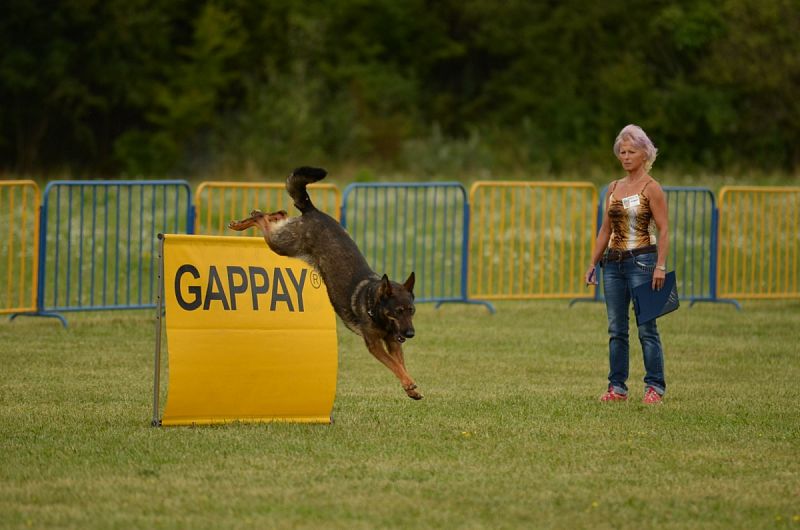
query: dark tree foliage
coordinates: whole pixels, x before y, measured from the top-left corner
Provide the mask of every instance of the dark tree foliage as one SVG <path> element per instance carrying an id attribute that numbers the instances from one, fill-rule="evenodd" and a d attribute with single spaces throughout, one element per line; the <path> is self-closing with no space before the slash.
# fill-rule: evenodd
<path id="1" fill-rule="evenodd" d="M 291 0 L 6 0 L 0 4 L 0 170 L 19 174 L 66 173 L 76 175 L 187 175 L 244 169 L 273 170 L 304 163 L 329 164 L 369 163 L 416 172 L 487 169 L 496 173 L 533 168 L 559 173 L 606 163 L 615 133 L 627 123 L 639 123 L 650 133 L 671 165 L 716 170 L 731 168 L 796 171 L 800 163 L 800 7 L 798 0 L 501 0 L 308 0 L 302 3 Z"/>

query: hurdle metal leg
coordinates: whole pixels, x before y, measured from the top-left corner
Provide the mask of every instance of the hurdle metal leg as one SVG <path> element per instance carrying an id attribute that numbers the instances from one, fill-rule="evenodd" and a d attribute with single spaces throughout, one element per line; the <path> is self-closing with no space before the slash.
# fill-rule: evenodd
<path id="1" fill-rule="evenodd" d="M 160 385 L 161 346 L 162 328 L 163 302 L 163 290 L 164 286 L 163 275 L 163 258 L 164 238 L 163 234 L 158 234 L 159 244 L 158 265 L 157 276 L 158 284 L 156 298 L 157 298 L 156 309 L 154 377 L 153 404 L 153 417 L 151 425 L 155 427 L 162 425 L 159 417 Z"/>

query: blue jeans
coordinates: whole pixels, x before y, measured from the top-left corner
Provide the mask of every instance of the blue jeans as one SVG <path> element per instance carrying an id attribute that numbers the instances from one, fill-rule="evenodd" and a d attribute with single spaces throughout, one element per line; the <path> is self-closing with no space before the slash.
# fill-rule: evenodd
<path id="1" fill-rule="evenodd" d="M 657 258 L 657 253 L 649 253 L 625 258 L 621 261 L 606 262 L 603 267 L 603 284 L 609 324 L 609 382 L 615 391 L 622 394 L 627 394 L 626 382 L 629 375 L 629 311 L 631 303 L 631 292 L 634 287 L 651 281 Z M 664 377 L 664 359 L 663 350 L 655 319 L 638 327 L 638 334 L 643 353 L 645 372 L 644 382 L 646 387 L 651 386 L 662 396 L 667 388 Z"/>

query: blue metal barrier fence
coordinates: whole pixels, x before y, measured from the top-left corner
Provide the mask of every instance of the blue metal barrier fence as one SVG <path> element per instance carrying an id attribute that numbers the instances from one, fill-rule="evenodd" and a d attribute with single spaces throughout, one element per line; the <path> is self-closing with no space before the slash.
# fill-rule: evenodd
<path id="1" fill-rule="evenodd" d="M 484 304 L 492 313 L 495 309 L 487 302 L 468 299 L 468 282 L 469 207 L 466 190 L 460 183 L 443 182 L 439 183 L 359 183 L 347 185 L 343 193 L 341 223 L 348 231 L 373 269 L 379 273 L 386 273 L 392 280 L 403 282 L 412 271 L 416 274 L 415 294 L 417 302 L 436 302 L 440 305 L 446 302 L 475 303 Z"/>
<path id="2" fill-rule="evenodd" d="M 192 233 L 194 212 L 189 183 L 182 180 L 143 180 L 91 181 L 52 181 L 45 187 L 40 214 L 37 308 L 36 313 L 18 313 L 33 316 L 57 317 L 66 327 L 66 320 L 58 313 L 72 311 L 155 308 L 157 281 L 157 234 L 166 232 L 177 233 Z"/>
<path id="3" fill-rule="evenodd" d="M 696 187 L 662 186 L 667 198 L 670 239 L 670 247 L 666 265 L 668 270 L 675 270 L 680 300 L 688 301 L 692 305 L 697 302 L 710 302 L 731 303 L 738 308 L 739 304 L 735 300 L 721 299 L 717 297 L 717 264 L 718 222 L 719 214 L 712 191 L 706 188 Z M 597 208 L 597 228 L 601 226 L 604 213 L 607 194 L 607 186 L 601 190 Z M 592 301 L 604 301 L 602 290 L 602 268 L 598 268 L 598 283 Z M 575 299 L 572 303 L 583 299 Z"/>

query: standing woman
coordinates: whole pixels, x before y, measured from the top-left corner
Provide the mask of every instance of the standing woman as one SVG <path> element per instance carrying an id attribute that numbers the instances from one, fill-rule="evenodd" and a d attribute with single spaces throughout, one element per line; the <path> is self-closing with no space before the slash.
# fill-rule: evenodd
<path id="1" fill-rule="evenodd" d="M 663 288 L 666 272 L 666 261 L 669 248 L 668 227 L 668 214 L 665 195 L 660 185 L 648 174 L 657 155 L 657 150 L 644 131 L 636 125 L 626 125 L 615 139 L 613 150 L 627 175 L 609 185 L 605 213 L 595 244 L 590 265 L 585 274 L 586 284 L 596 284 L 596 265 L 602 260 L 604 290 L 609 326 L 609 384 L 606 393 L 601 396 L 601 401 L 626 401 L 628 392 L 626 384 L 629 373 L 629 312 L 632 288 L 649 281 L 655 291 Z M 656 324 L 653 320 L 638 327 L 638 335 L 642 347 L 646 374 L 644 378 L 645 390 L 643 402 L 649 404 L 660 403 L 666 389 L 664 374 L 664 353 Z M 652 229 L 653 223 L 657 229 L 658 241 Z"/>

